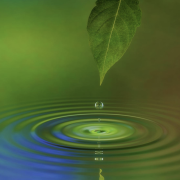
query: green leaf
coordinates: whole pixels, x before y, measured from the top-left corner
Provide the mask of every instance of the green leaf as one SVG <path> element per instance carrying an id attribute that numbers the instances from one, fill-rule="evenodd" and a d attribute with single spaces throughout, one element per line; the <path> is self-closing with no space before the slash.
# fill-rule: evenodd
<path id="1" fill-rule="evenodd" d="M 97 0 L 96 5 L 93 9 L 91 13 L 89 18 L 87 27 L 89 35 L 90 45 L 94 58 L 97 63 L 100 75 L 100 85 L 101 85 L 105 76 L 107 72 L 123 55 L 126 51 L 130 44 L 138 26 L 140 26 L 141 20 L 141 11 L 138 5 L 140 1 L 136 0 Z"/>

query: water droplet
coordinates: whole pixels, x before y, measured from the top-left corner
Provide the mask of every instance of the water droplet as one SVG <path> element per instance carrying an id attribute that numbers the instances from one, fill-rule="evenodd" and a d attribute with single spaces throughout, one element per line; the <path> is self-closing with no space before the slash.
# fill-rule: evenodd
<path id="1" fill-rule="evenodd" d="M 95 108 L 98 109 L 103 109 L 104 105 L 102 102 L 99 101 L 95 103 Z"/>
<path id="2" fill-rule="evenodd" d="M 98 122 L 102 121 L 100 120 L 102 119 L 98 118 Z"/>

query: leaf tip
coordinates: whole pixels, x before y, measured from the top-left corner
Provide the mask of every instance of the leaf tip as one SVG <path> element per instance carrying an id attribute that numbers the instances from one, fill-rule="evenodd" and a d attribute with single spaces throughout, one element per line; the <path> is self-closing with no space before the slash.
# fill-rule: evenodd
<path id="1" fill-rule="evenodd" d="M 100 75 L 100 86 L 101 86 L 104 79 L 104 75 Z"/>

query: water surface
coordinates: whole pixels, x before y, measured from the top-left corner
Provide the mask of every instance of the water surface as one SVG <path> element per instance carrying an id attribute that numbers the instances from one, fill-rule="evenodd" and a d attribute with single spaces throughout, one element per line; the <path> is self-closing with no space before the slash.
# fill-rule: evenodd
<path id="1" fill-rule="evenodd" d="M 168 104 L 156 101 L 145 103 L 137 102 L 126 103 L 120 99 L 101 99 L 104 104 L 104 109 L 98 110 L 94 108 L 95 99 L 68 99 L 64 100 L 52 100 L 37 102 L 25 103 L 3 107 L 0 112 L 0 179 L 15 180 L 47 180 L 57 180 L 61 179 L 76 180 L 92 180 L 103 180 L 115 180 L 119 179 L 128 180 L 159 180 L 180 179 L 180 130 L 180 114 L 178 106 Z"/>

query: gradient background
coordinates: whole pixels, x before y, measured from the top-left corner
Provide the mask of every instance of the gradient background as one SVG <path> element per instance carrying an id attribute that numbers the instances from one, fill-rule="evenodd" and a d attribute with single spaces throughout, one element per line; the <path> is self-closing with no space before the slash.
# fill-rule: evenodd
<path id="1" fill-rule="evenodd" d="M 121 60 L 113 66 L 107 74 L 101 88 L 99 85 L 99 75 L 97 67 L 90 50 L 86 28 L 88 17 L 95 4 L 95 0 L 15 0 L 1 0 L 0 5 L 0 105 L 3 106 L 10 103 L 18 103 L 26 101 L 56 98 L 103 97 L 109 98 L 122 96 L 129 100 L 142 99 L 146 101 L 151 100 L 163 99 L 168 101 L 175 100 L 180 96 L 180 83 L 179 85 L 180 72 L 180 0 L 140 0 L 140 4 L 142 11 L 142 24 L 137 30 L 137 32 L 129 48 Z"/>
<path id="2" fill-rule="evenodd" d="M 96 0 L 0 0 L 0 107 L 32 101 L 40 101 L 44 99 L 67 99 L 73 98 L 84 100 L 93 98 L 99 100 L 103 98 L 117 99 L 123 97 L 121 102 L 125 108 L 125 102 L 133 101 L 137 104 L 143 101 L 148 104 L 148 101 L 165 101 L 169 106 L 178 104 L 176 109 L 179 113 L 180 103 L 180 85 L 179 81 L 180 77 L 180 0 L 140 0 L 140 4 L 142 11 L 142 24 L 137 30 L 137 32 L 129 48 L 121 60 L 112 67 L 106 75 L 102 86 L 99 86 L 99 76 L 98 69 L 91 52 L 88 40 L 88 34 L 86 28 L 88 18 Z M 159 119 L 168 119 L 169 124 L 177 128 L 171 130 L 171 134 L 167 137 L 171 138 L 174 146 L 166 148 L 160 151 L 169 151 L 167 159 L 172 158 L 173 165 L 167 161 L 167 168 L 171 168 L 166 172 L 162 172 L 162 178 L 159 175 L 154 169 L 161 171 L 159 164 L 152 167 L 148 160 L 145 167 L 151 167 L 148 170 L 152 175 L 145 178 L 164 179 L 165 173 L 169 173 L 167 178 L 176 175 L 179 164 L 175 159 L 179 160 L 179 137 L 172 136 L 178 132 L 179 114 L 173 114 L 166 109 L 158 111 L 158 106 L 155 106 L 152 114 L 150 109 L 135 107 L 143 114 L 154 117 L 157 109 Z M 10 154 L 2 167 L 1 171 L 4 171 L 3 167 L 9 167 L 5 170 L 13 169 L 15 172 L 19 167 L 21 173 L 22 169 L 20 165 L 14 168 L 14 164 L 17 165 L 16 159 L 10 163 L 14 154 Z M 98 177 L 98 167 L 93 165 L 94 170 L 82 167 L 82 172 L 87 171 L 85 172 Z M 2 139 L 8 140 L 8 137 L 14 137 L 7 127 L 7 134 L 1 137 L 1 147 L 3 147 Z M 69 176 L 74 174 L 76 170 L 69 167 L 63 168 Z M 23 177 L 31 172 L 31 170 L 23 168 Z M 22 115 L 18 115 L 13 119 L 23 120 Z M 12 121 L 7 121 L 3 124 L 10 127 Z M 171 156 L 173 151 L 177 152 L 177 156 Z M 170 119 L 176 116 L 177 123 Z M 50 174 L 58 177 L 59 170 L 58 166 L 58 174 Z M 14 152 L 9 147 L 8 152 Z M 36 171 L 37 175 L 42 173 L 40 171 Z M 31 117 L 28 113 L 23 116 Z M 139 155 L 140 159 L 145 156 Z M 169 171 L 177 166 L 175 170 Z M 103 171 L 102 176 L 105 171 L 102 166 Z M 134 172 L 130 170 L 130 175 Z M 11 172 L 13 178 L 13 172 L 9 171 L 7 173 Z M 13 111 L 10 112 L 9 118 Z M 23 107 L 20 111 L 24 111 Z M 153 163 L 157 161 L 149 161 Z M 121 161 L 119 166 L 122 166 Z"/>

